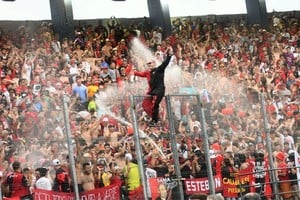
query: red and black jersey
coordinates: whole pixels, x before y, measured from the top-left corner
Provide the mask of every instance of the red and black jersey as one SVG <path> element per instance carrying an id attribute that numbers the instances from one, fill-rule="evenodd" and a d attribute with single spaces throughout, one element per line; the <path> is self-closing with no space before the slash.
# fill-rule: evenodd
<path id="1" fill-rule="evenodd" d="M 53 189 L 54 191 L 65 192 L 70 192 L 69 175 L 63 168 L 58 168 L 56 171 L 56 175 L 54 181 Z"/>
<path id="2" fill-rule="evenodd" d="M 3 183 L 4 186 L 8 186 L 8 197 L 20 197 L 25 196 L 29 194 L 29 189 L 28 182 L 25 176 L 20 172 L 14 172 L 10 174 L 9 174 Z"/>

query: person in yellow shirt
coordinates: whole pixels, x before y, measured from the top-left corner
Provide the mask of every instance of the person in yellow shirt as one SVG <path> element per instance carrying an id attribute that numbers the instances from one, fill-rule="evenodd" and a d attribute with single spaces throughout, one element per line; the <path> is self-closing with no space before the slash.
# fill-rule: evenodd
<path id="1" fill-rule="evenodd" d="M 127 186 L 129 192 L 132 191 L 141 186 L 140 177 L 140 175 L 138 165 L 136 162 L 134 162 L 132 154 L 128 153 L 125 156 L 125 160 L 126 164 L 124 168 L 123 169 L 123 174 L 125 178 L 125 182 Z"/>
<path id="2" fill-rule="evenodd" d="M 92 80 L 91 84 L 87 87 L 88 95 L 89 100 L 91 98 L 97 93 L 99 89 L 98 85 L 97 80 L 93 79 Z"/>
<path id="3" fill-rule="evenodd" d="M 96 188 L 109 186 L 110 185 L 110 181 L 111 175 L 109 172 L 107 172 L 105 168 L 106 168 L 106 162 L 104 160 L 100 160 L 97 162 L 98 176 L 96 182 Z"/>
<path id="4" fill-rule="evenodd" d="M 89 112 L 91 113 L 95 113 L 97 109 L 97 105 L 95 101 L 95 96 L 93 96 L 89 98 L 88 109 Z"/>

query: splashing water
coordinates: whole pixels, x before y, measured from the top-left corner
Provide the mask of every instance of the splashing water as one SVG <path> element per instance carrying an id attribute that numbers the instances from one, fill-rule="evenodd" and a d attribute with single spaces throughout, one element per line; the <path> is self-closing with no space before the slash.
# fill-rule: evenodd
<path id="1" fill-rule="evenodd" d="M 155 60 L 158 65 L 162 62 L 155 58 L 154 53 L 137 38 L 134 38 L 131 43 L 130 50 L 131 59 L 134 64 L 136 69 L 140 71 L 146 70 L 146 68 L 145 63 L 146 63 L 152 60 Z M 175 90 L 173 89 L 178 89 L 183 82 L 184 82 L 181 67 L 174 63 L 175 58 L 172 58 L 165 72 L 165 85 L 167 89 L 167 93 L 173 93 L 171 92 Z"/>
<path id="2" fill-rule="evenodd" d="M 171 94 L 177 91 L 181 87 L 183 80 L 181 67 L 177 65 L 169 64 L 170 65 L 166 68 L 164 80 L 167 94 Z"/>
<path id="3" fill-rule="evenodd" d="M 142 136 L 143 136 L 152 143 L 152 144 L 158 151 L 162 156 L 165 160 L 166 157 L 160 147 L 156 144 L 154 140 L 149 137 L 148 135 L 143 132 L 144 131 L 139 130 L 141 135 L 142 132 Z"/>
<path id="4" fill-rule="evenodd" d="M 107 115 L 124 124 L 128 126 L 132 126 L 133 125 L 124 118 L 120 116 L 118 116 L 114 113 L 110 111 L 110 107 L 103 104 L 103 101 L 99 101 L 100 98 L 98 98 L 97 99 L 98 95 L 96 95 L 96 102 L 98 106 L 99 107 L 106 108 L 104 112 Z M 140 130 L 139 131 L 139 137 L 144 137 L 153 144 L 153 145 L 159 152 L 162 156 L 163 158 L 167 158 L 166 157 L 159 146 L 155 143 L 155 141 L 148 136 L 144 131 Z"/>
<path id="5" fill-rule="evenodd" d="M 209 93 L 216 99 L 222 99 L 223 96 L 229 94 L 234 94 L 237 98 L 242 91 L 241 88 L 242 86 L 227 78 L 226 78 L 219 73 L 215 72 L 206 73 L 202 72 L 201 76 L 197 77 L 182 71 L 181 66 L 174 64 L 172 61 L 166 69 L 165 76 L 166 93 L 173 94 L 181 94 L 181 89 L 185 87 L 192 89 L 197 92 L 205 91 L 205 93 Z M 116 88 L 108 87 L 105 91 L 101 91 L 96 97 L 96 103 L 101 112 L 98 112 L 99 116 L 104 115 L 108 115 L 117 120 L 127 125 L 131 125 L 132 124 L 122 117 L 118 116 L 112 112 L 110 110 L 114 102 L 124 99 L 124 96 L 130 93 L 135 95 L 146 94 L 147 84 L 144 80 L 146 79 L 137 79 L 137 81 L 130 83 L 126 85 L 126 91 L 122 91 Z M 155 59 L 155 57 L 151 51 L 138 39 L 134 38 L 131 43 L 130 49 L 130 53 L 131 59 L 136 69 L 140 71 L 145 70 L 145 63 L 151 60 Z M 143 131 L 139 130 L 140 134 L 147 138 L 157 149 L 164 158 L 165 156 L 162 151 L 152 139 L 147 136 Z M 129 91 L 133 88 L 132 92 Z"/>
<path id="6" fill-rule="evenodd" d="M 107 115 L 113 118 L 126 125 L 133 125 L 124 118 L 113 113 L 110 109 L 113 105 L 113 102 L 124 99 L 125 93 L 113 87 L 107 87 L 105 91 L 102 91 L 96 95 L 96 103 L 98 107 L 98 116 Z M 131 60 L 137 70 L 141 71 L 146 69 L 145 63 L 151 60 L 155 60 L 159 64 L 160 61 L 156 60 L 154 55 L 152 51 L 143 44 L 138 38 L 134 38 L 131 42 L 130 48 L 130 52 Z M 165 83 L 167 88 L 179 87 L 182 81 L 182 72 L 180 66 L 172 64 L 168 64 L 170 65 L 166 68 L 165 79 Z M 125 86 L 129 88 L 141 88 L 145 89 L 144 93 L 142 93 L 143 96 L 146 92 L 147 83 L 141 79 L 136 82 L 130 83 Z M 158 150 L 161 155 L 165 158 L 165 156 L 160 147 L 146 134 L 141 130 L 139 130 L 140 136 L 144 137 L 152 143 L 154 147 Z M 135 91 L 134 94 L 138 94 L 139 91 Z M 143 88 L 140 84 L 143 84 Z"/>
<path id="7" fill-rule="evenodd" d="M 157 145 L 155 141 L 151 138 L 143 131 L 139 129 L 139 137 L 144 137 L 149 141 L 151 142 L 153 146 L 157 149 L 162 156 L 163 158 L 167 158 L 166 157 L 159 146 Z M 116 119 L 122 123 L 127 125 L 132 126 L 132 124 L 124 119 L 125 118 L 119 117 L 118 117 L 111 112 L 108 112 L 108 115 Z"/>
<path id="8" fill-rule="evenodd" d="M 152 60 L 155 60 L 155 58 L 152 51 L 143 44 L 138 38 L 134 38 L 131 42 L 130 49 L 130 53 L 132 62 L 135 64 L 136 69 L 141 70 L 145 70 L 145 63 L 146 63 Z"/>
<path id="9" fill-rule="evenodd" d="M 102 101 L 97 101 L 99 106 L 103 106 L 103 108 L 108 108 L 105 110 L 105 114 L 109 116 L 126 125 L 127 126 L 131 126 L 133 125 L 124 118 L 125 117 L 118 116 L 114 113 L 110 111 L 109 107 L 105 106 L 104 107 L 102 103 L 99 103 Z M 140 130 L 139 131 L 139 137 L 144 137 L 152 143 L 152 145 L 156 148 L 163 158 L 167 158 L 166 157 L 159 146 L 156 144 L 154 140 L 147 135 L 144 131 Z"/>
<path id="10" fill-rule="evenodd" d="M 98 116 L 107 115 L 113 118 L 126 125 L 133 125 L 122 117 L 117 115 L 110 110 L 114 102 L 124 99 L 125 93 L 113 87 L 108 87 L 103 91 L 99 92 L 96 96 L 96 103 L 98 107 Z M 153 52 L 142 43 L 138 38 L 134 38 L 131 42 L 130 48 L 130 52 L 131 60 L 137 70 L 140 71 L 146 70 L 145 63 L 151 60 L 155 60 L 159 65 L 160 61 L 156 60 Z M 181 67 L 175 64 L 172 61 L 166 69 L 165 76 L 165 84 L 167 89 L 166 93 L 171 93 L 178 92 L 180 87 L 184 81 L 183 79 Z M 142 95 L 146 94 L 147 86 L 146 80 L 138 78 L 136 82 L 130 83 L 126 85 L 127 93 L 132 88 L 142 88 L 145 90 L 140 94 L 141 90 L 135 90 L 134 93 L 135 95 Z M 139 129 L 140 137 L 144 137 L 151 142 L 161 155 L 165 158 L 165 156 L 160 147 L 146 134 L 141 130 Z"/>

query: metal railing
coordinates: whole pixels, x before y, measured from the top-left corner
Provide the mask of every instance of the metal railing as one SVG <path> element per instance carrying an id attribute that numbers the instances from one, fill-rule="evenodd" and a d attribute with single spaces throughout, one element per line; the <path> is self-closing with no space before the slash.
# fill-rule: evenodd
<path id="1" fill-rule="evenodd" d="M 239 184 L 238 187 L 240 190 L 240 196 L 244 195 L 243 194 L 243 189 L 248 190 L 252 187 L 257 188 L 258 186 L 261 188 L 266 186 L 267 185 L 272 185 L 274 184 L 279 185 L 279 187 L 280 189 L 280 182 L 281 183 L 290 183 L 294 181 L 296 181 L 298 186 L 298 190 L 291 190 L 287 192 L 283 192 L 279 189 L 278 192 L 276 193 L 275 194 L 273 190 L 272 193 L 271 197 L 274 199 L 280 199 L 280 196 L 284 194 L 289 194 L 289 193 L 293 194 L 300 193 L 299 187 L 300 179 L 294 179 L 284 180 L 280 181 L 277 177 L 275 181 L 266 181 L 266 179 L 264 183 L 255 184 L 243 185 Z M 259 171 L 258 173 L 267 173 L 271 174 L 271 171 L 277 172 L 275 171 L 282 170 L 287 169 L 287 170 L 291 169 L 291 167 L 287 167 L 285 168 L 275 168 L 263 170 Z M 254 176 L 252 175 L 258 174 L 255 172 L 251 173 L 241 173 L 243 174 L 237 173 L 237 178 L 239 181 L 239 177 L 250 175 Z M 257 192 L 260 196 L 261 198 L 265 196 L 264 194 L 261 194 L 261 192 Z M 292 167 L 299 169 L 300 167 L 300 166 L 296 167 Z"/>
<path id="2" fill-rule="evenodd" d="M 165 98 L 166 102 L 165 106 L 167 113 L 167 119 L 169 123 L 169 132 L 170 142 L 172 146 L 176 175 L 176 179 L 180 183 L 178 192 L 180 193 L 180 198 L 183 199 L 183 193 L 182 178 L 179 166 L 179 161 L 177 153 L 177 148 L 175 138 L 175 127 L 174 122 L 173 107 L 172 103 L 171 98 L 176 97 L 181 97 L 184 99 L 193 99 L 193 101 L 196 101 L 197 116 L 200 121 L 202 130 L 199 137 L 203 138 L 204 144 L 204 151 L 207 164 L 207 175 L 209 186 L 210 191 L 208 192 L 211 194 L 215 194 L 215 189 L 214 184 L 212 167 L 210 158 L 209 149 L 209 145 L 206 127 L 205 119 L 209 118 L 210 116 L 205 115 L 204 110 L 206 110 L 205 105 L 201 101 L 201 96 L 198 94 L 173 94 L 171 95 L 166 95 Z M 284 181 L 279 181 L 276 175 L 276 170 L 279 170 L 275 166 L 273 161 L 270 137 L 267 137 L 266 146 L 267 147 L 269 164 L 270 168 L 264 171 L 259 171 L 269 173 L 270 180 L 263 183 L 263 187 L 268 183 L 272 189 L 272 198 L 278 200 L 282 194 L 289 192 L 283 192 L 279 191 L 278 186 L 280 183 L 285 182 L 291 181 L 292 180 Z M 132 116 L 136 115 L 135 111 L 138 100 L 139 99 L 147 97 L 147 96 L 138 95 L 134 96 L 133 94 L 132 99 Z M 265 131 L 268 135 L 269 131 L 268 127 L 266 110 L 262 109 L 261 112 Z M 261 108 L 265 108 L 264 100 L 263 95 L 260 96 L 261 104 Z M 133 129 L 138 133 L 139 132 L 137 123 L 135 122 L 132 124 L 137 127 Z M 248 187 L 257 187 L 257 185 L 251 185 L 251 183 Z M 292 191 L 289 193 L 296 193 L 300 191 Z M 136 116 L 132 118 L 134 121 L 137 119 Z M 239 174 L 240 177 L 247 174 Z M 299 179 L 298 179 L 292 181 L 296 181 L 299 182 Z M 254 171 L 252 175 L 256 174 Z M 245 187 L 247 186 L 238 186 L 241 187 Z"/>

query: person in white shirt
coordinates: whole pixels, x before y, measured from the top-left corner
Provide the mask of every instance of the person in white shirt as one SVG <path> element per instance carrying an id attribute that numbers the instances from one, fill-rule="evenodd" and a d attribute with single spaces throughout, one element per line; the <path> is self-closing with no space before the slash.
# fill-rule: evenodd
<path id="1" fill-rule="evenodd" d="M 157 177 L 157 173 L 156 170 L 153 169 L 148 167 L 147 161 L 145 159 L 144 163 L 145 169 L 145 174 L 147 182 L 147 191 L 148 197 L 150 200 L 152 196 L 151 192 L 150 183 L 149 179 L 151 178 L 155 178 Z"/>
<path id="2" fill-rule="evenodd" d="M 71 59 L 69 65 L 68 64 L 69 68 L 69 77 L 70 75 L 69 79 L 70 78 L 69 80 L 72 85 L 75 82 L 76 76 L 80 75 L 80 71 L 79 70 L 75 59 Z"/>
<path id="3" fill-rule="evenodd" d="M 35 187 L 38 189 L 48 190 L 52 190 L 52 185 L 50 179 L 46 177 L 48 171 L 47 169 L 42 167 L 43 168 L 38 168 L 37 170 L 39 173 L 40 179 L 39 177 L 35 184 Z"/>
<path id="4" fill-rule="evenodd" d="M 51 81 L 46 81 L 45 90 L 49 91 L 49 93 L 56 93 L 56 91 L 57 91 L 55 87 L 53 86 L 52 85 Z"/>
<path id="5" fill-rule="evenodd" d="M 163 61 L 164 57 L 164 52 L 163 52 L 160 44 L 157 44 L 156 50 L 154 56 L 155 54 L 156 59 L 161 62 Z"/>
<path id="6" fill-rule="evenodd" d="M 289 149 L 294 149 L 294 139 L 290 134 L 291 130 L 287 128 L 283 128 L 280 134 L 280 131 L 279 133 L 280 139 L 283 147 L 285 142 L 286 143 L 287 143 L 289 147 Z"/>
<path id="7" fill-rule="evenodd" d="M 158 27 L 154 28 L 154 29 L 152 33 L 153 36 L 151 40 L 155 43 L 153 44 L 161 44 L 162 40 L 162 35 L 161 31 L 162 33 L 162 29 L 161 27 Z"/>
<path id="8" fill-rule="evenodd" d="M 33 61 L 30 59 L 26 57 L 24 63 L 23 68 L 22 66 L 22 71 L 21 75 L 23 79 L 24 77 L 28 82 L 29 84 L 31 81 L 31 76 L 33 68 Z"/>
<path id="9" fill-rule="evenodd" d="M 82 70 L 89 75 L 91 71 L 91 66 L 89 62 L 87 61 L 87 57 L 88 56 L 84 55 L 82 57 L 82 69 L 80 70 Z"/>

